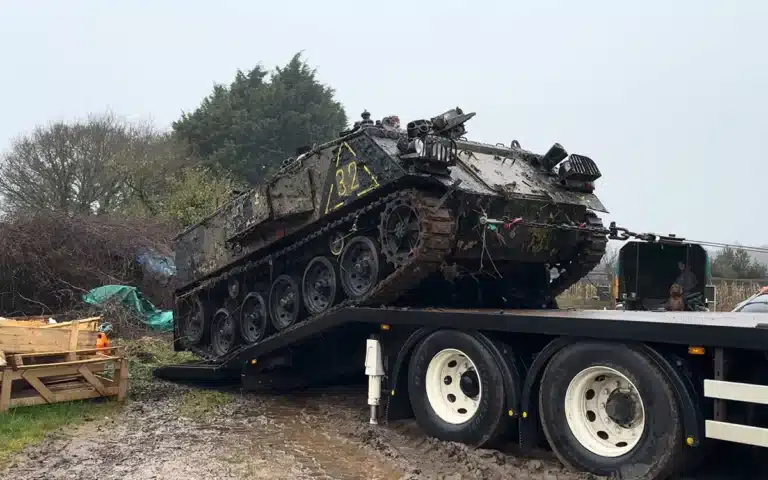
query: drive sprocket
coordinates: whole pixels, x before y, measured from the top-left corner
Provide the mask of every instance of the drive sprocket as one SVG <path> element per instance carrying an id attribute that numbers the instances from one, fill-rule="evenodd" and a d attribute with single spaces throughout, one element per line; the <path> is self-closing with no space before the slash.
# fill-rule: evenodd
<path id="1" fill-rule="evenodd" d="M 419 251 L 426 235 L 424 218 L 420 203 L 411 195 L 397 197 L 387 202 L 383 211 L 380 215 L 379 230 L 379 242 L 381 246 L 381 251 L 387 261 L 396 267 L 402 266 L 408 263 Z"/>

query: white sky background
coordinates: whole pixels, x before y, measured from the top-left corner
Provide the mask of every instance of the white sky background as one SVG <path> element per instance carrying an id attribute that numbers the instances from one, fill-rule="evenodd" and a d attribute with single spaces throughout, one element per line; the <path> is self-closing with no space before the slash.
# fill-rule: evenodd
<path id="1" fill-rule="evenodd" d="M 768 133 L 768 3 L 755 1 L 512 1 L 308 1 L 108 1 L 0 0 L 0 149 L 6 149 L 14 136 L 54 120 L 66 120 L 110 109 L 129 118 L 152 118 L 158 126 L 167 127 L 184 111 L 193 110 L 216 82 L 229 84 L 238 68 L 248 70 L 259 62 L 269 68 L 286 63 L 299 49 L 318 72 L 320 80 L 334 87 L 352 122 L 367 108 L 375 118 L 397 113 L 403 121 L 430 117 L 456 106 L 479 114 L 467 124 L 470 138 L 491 143 L 519 140 L 523 147 L 542 153 L 554 142 L 595 159 L 604 174 L 596 191 L 612 214 L 605 218 L 637 231 L 673 232 L 691 239 L 768 245 L 766 151 L 762 144 Z"/>

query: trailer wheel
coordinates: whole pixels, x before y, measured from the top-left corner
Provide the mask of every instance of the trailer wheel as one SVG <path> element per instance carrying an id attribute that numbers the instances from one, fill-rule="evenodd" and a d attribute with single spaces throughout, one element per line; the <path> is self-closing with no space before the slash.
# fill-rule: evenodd
<path id="1" fill-rule="evenodd" d="M 596 342 L 583 342 L 566 347 L 554 356 L 543 373 L 540 386 L 539 409 L 543 430 L 551 447 L 561 461 L 571 468 L 603 476 L 619 473 L 640 479 L 666 478 L 680 466 L 682 459 L 682 424 L 678 401 L 673 389 L 663 372 L 644 354 L 627 345 Z"/>
<path id="2" fill-rule="evenodd" d="M 431 334 L 418 345 L 410 359 L 408 385 L 410 401 L 417 421 L 427 434 L 442 440 L 455 441 L 478 447 L 491 444 L 500 437 L 508 423 L 502 374 L 493 356 L 482 343 L 469 334 L 451 330 L 442 330 Z"/>

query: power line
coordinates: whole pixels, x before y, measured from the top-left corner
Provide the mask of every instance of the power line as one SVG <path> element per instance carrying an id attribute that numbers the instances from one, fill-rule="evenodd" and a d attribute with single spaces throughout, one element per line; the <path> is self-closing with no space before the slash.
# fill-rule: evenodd
<path id="1" fill-rule="evenodd" d="M 751 252 L 760 253 L 768 253 L 768 248 L 764 247 L 759 247 L 747 246 L 715 242 L 703 241 L 692 240 L 686 239 L 685 242 L 690 243 L 719 248 L 727 248 L 743 250 Z"/>
<path id="2" fill-rule="evenodd" d="M 685 244 L 694 244 L 716 248 L 727 248 L 757 253 L 764 253 L 768 254 L 768 247 L 761 247 L 749 246 L 734 244 L 723 243 L 719 242 L 705 241 L 693 240 L 685 238 L 680 238 L 678 242 Z M 624 241 L 622 240 L 616 240 L 619 241 Z"/>

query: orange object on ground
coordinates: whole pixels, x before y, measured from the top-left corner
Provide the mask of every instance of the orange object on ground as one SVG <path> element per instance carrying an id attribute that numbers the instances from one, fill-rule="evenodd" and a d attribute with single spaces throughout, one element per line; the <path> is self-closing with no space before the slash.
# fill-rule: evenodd
<path id="1" fill-rule="evenodd" d="M 97 335 L 96 348 L 107 348 L 111 346 L 111 342 L 105 333 L 101 332 L 100 331 Z"/>

